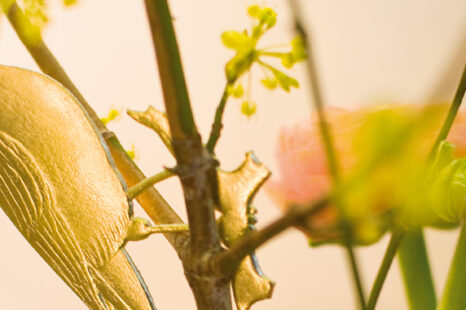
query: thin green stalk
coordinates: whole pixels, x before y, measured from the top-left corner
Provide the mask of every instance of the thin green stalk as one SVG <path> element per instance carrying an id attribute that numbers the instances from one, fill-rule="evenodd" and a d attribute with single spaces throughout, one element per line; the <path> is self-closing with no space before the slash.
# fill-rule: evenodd
<path id="1" fill-rule="evenodd" d="M 461 106 L 466 89 L 466 66 L 465 64 L 460 82 L 451 106 L 447 115 L 447 117 L 444 122 L 440 132 L 435 142 L 431 152 L 429 156 L 429 163 L 434 159 L 439 145 L 441 141 L 446 139 L 451 128 L 460 106 Z"/>
<path id="2" fill-rule="evenodd" d="M 180 232 L 184 232 L 189 231 L 189 226 L 186 224 L 166 224 L 164 225 L 159 225 L 151 226 L 150 229 L 151 233 L 165 233 Z"/>
<path id="3" fill-rule="evenodd" d="M 290 0 L 290 4 L 294 17 L 296 32 L 302 37 L 306 51 L 307 56 L 307 67 L 310 83 L 310 88 L 312 92 L 313 102 L 316 111 L 318 115 L 320 133 L 327 157 L 327 163 L 329 172 L 335 186 L 339 181 L 339 168 L 333 141 L 328 123 L 323 109 L 324 105 L 315 63 L 313 57 L 313 53 L 311 49 L 310 40 L 303 26 L 299 13 L 297 1 Z M 358 268 L 358 264 L 351 243 L 351 228 L 348 222 L 345 209 L 341 202 L 336 200 L 335 204 L 338 210 L 341 215 L 340 220 L 340 224 L 343 234 L 343 241 L 347 254 L 361 309 L 365 309 L 366 305 L 363 286 L 360 274 Z"/>
<path id="4" fill-rule="evenodd" d="M 217 107 L 214 120 L 209 138 L 206 147 L 210 153 L 214 153 L 214 149 L 217 142 L 220 136 L 223 127 L 222 120 L 224 111 L 229 94 L 228 90 L 231 85 L 233 85 L 234 81 L 232 82 L 227 82 L 220 101 Z"/>
<path id="5" fill-rule="evenodd" d="M 368 304 L 366 309 L 371 310 L 375 309 L 376 304 L 384 283 L 387 275 L 397 251 L 398 248 L 404 236 L 404 230 L 400 228 L 396 228 L 393 232 L 387 248 L 381 265 L 378 272 L 370 294 Z"/>
<path id="6" fill-rule="evenodd" d="M 466 309 L 466 225 L 463 225 L 452 262 L 443 294 L 442 298 L 437 310 L 462 310 Z"/>
<path id="7" fill-rule="evenodd" d="M 413 310 L 434 310 L 436 306 L 436 302 L 435 291 L 430 269 L 426 248 L 423 235 L 421 228 L 416 228 L 406 233 L 404 239 L 401 243 L 398 256 L 410 309 Z"/>
<path id="8" fill-rule="evenodd" d="M 127 190 L 127 195 L 129 199 L 133 199 L 149 187 L 153 186 L 153 185 L 166 179 L 174 175 L 173 171 L 167 170 L 163 170 L 163 171 L 143 180 L 137 184 L 131 187 Z"/>

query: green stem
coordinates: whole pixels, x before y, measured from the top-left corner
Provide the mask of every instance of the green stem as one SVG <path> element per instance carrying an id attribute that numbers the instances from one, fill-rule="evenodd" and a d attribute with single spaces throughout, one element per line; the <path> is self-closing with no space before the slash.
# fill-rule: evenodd
<path id="1" fill-rule="evenodd" d="M 293 14 L 295 23 L 295 28 L 298 34 L 302 37 L 306 51 L 307 56 L 307 68 L 310 84 L 310 89 L 312 92 L 313 103 L 318 116 L 318 123 L 322 140 L 326 153 L 328 170 L 335 187 L 339 182 L 339 168 L 330 128 L 324 110 L 324 104 L 312 50 L 309 37 L 303 26 L 299 13 L 300 11 L 296 0 L 289 0 Z M 366 305 L 363 286 L 356 257 L 351 242 L 351 226 L 347 219 L 346 212 L 342 202 L 337 199 L 335 205 L 341 215 L 339 223 L 343 233 L 343 243 L 345 247 L 358 297 L 360 308 L 364 310 Z"/>
<path id="2" fill-rule="evenodd" d="M 234 85 L 234 81 L 230 82 L 227 82 L 220 101 L 217 107 L 214 120 L 209 138 L 206 147 L 209 152 L 213 154 L 215 146 L 220 136 L 223 127 L 222 120 L 224 111 L 229 94 L 228 90 L 230 86 Z"/>
<path id="3" fill-rule="evenodd" d="M 171 171 L 167 170 L 163 170 L 163 171 L 143 180 L 137 184 L 131 187 L 127 190 L 127 194 L 128 198 L 133 199 L 149 187 L 174 175 L 175 174 Z"/>
<path id="4" fill-rule="evenodd" d="M 184 232 L 189 231 L 189 226 L 186 224 L 166 224 L 164 225 L 159 225 L 151 226 L 150 229 L 151 233 L 165 233 L 180 232 Z"/>
<path id="5" fill-rule="evenodd" d="M 401 244 L 399 251 L 399 261 L 409 304 L 411 310 L 434 310 L 436 306 L 436 300 L 435 291 L 430 269 L 423 233 L 421 228 L 417 228 L 407 232 Z"/>
<path id="6" fill-rule="evenodd" d="M 435 142 L 431 152 L 429 156 L 429 163 L 434 159 L 439 145 L 441 141 L 446 139 L 451 128 L 460 106 L 461 106 L 466 89 L 466 66 L 465 64 L 460 82 L 451 106 L 447 115 L 447 117 Z"/>
<path id="7" fill-rule="evenodd" d="M 382 263 L 380 267 L 371 291 L 367 307 L 366 310 L 371 310 L 375 309 L 376 304 L 385 280 L 394 258 L 396 254 L 398 248 L 404 236 L 404 230 L 396 228 L 393 232 L 384 256 Z"/>
<path id="8" fill-rule="evenodd" d="M 466 225 L 463 225 L 452 262 L 442 298 L 437 310 L 462 310 L 466 309 Z"/>

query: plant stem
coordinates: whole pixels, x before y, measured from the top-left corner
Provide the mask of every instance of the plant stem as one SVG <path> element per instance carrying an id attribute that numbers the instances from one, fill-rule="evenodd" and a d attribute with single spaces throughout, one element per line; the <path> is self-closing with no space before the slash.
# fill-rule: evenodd
<path id="1" fill-rule="evenodd" d="M 404 236 L 404 230 L 400 228 L 396 228 L 393 232 L 387 248 L 381 265 L 378 272 L 370 294 L 368 304 L 366 309 L 371 310 L 375 309 L 376 304 L 384 283 L 387 275 L 397 251 L 398 248 Z"/>
<path id="2" fill-rule="evenodd" d="M 466 270 L 466 225 L 463 224 L 455 252 L 446 283 L 441 301 L 437 309 L 438 310 L 462 310 L 466 309 L 466 278 L 465 274 Z"/>
<path id="3" fill-rule="evenodd" d="M 110 131 L 104 126 L 95 112 L 86 101 L 47 46 L 40 35 L 32 42 L 23 31 L 30 23 L 28 19 L 18 5 L 14 1 L 6 14 L 9 21 L 20 39 L 29 52 L 32 57 L 41 70 L 65 86 L 78 100 L 87 113 L 91 121 L 101 133 L 108 145 L 116 166 L 129 186 L 132 186 L 147 178 L 128 155 L 113 132 Z M 155 188 L 150 188 L 136 199 L 155 224 L 183 224 L 182 220 L 163 198 Z M 190 234 L 185 233 L 180 233 L 178 234 L 166 234 L 164 235 L 177 252 L 179 256 L 183 256 L 185 245 Z"/>
<path id="4" fill-rule="evenodd" d="M 198 134 L 192 113 L 187 89 L 183 72 L 180 54 L 172 22 L 172 17 L 166 0 L 145 0 L 146 7 L 154 45 L 162 88 L 165 101 L 165 105 L 171 132 L 173 138 L 187 138 L 197 136 Z"/>
<path id="5" fill-rule="evenodd" d="M 453 124 L 455 118 L 463 100 L 464 95 L 466 90 L 466 65 L 465 65 L 455 96 L 446 118 L 443 124 L 440 132 L 435 142 L 431 152 L 429 156 L 429 163 L 434 159 L 439 145 L 441 141 L 446 139 L 451 128 Z"/>
<path id="6" fill-rule="evenodd" d="M 166 225 L 161 225 L 151 226 L 150 229 L 151 233 L 159 233 L 178 232 L 184 232 L 189 230 L 189 226 L 186 224 L 164 224 Z"/>
<path id="7" fill-rule="evenodd" d="M 234 80 L 233 82 L 227 82 L 220 101 L 217 107 L 214 120 L 209 138 L 206 147 L 209 152 L 213 154 L 214 153 L 214 149 L 219 138 L 223 127 L 222 121 L 223 115 L 227 100 L 229 96 L 228 89 L 230 86 L 234 84 Z"/>
<path id="8" fill-rule="evenodd" d="M 229 251 L 224 252 L 217 256 L 213 262 L 219 273 L 226 274 L 233 272 L 246 256 L 265 243 L 291 226 L 305 222 L 305 219 L 319 211 L 324 207 L 328 205 L 328 197 L 324 196 L 307 206 L 289 208 L 285 214 L 267 226 L 260 230 L 252 232 L 244 237 L 242 240 L 232 245 Z"/>
<path id="9" fill-rule="evenodd" d="M 406 232 L 404 239 L 401 243 L 399 251 L 399 261 L 410 308 L 412 310 L 434 310 L 436 306 L 436 301 L 434 285 L 431 275 L 428 258 L 423 235 L 421 228 L 417 228 Z"/>
<path id="10" fill-rule="evenodd" d="M 315 109 L 318 115 L 320 132 L 327 157 L 328 170 L 335 186 L 339 181 L 339 169 L 330 129 L 323 109 L 324 105 L 315 63 L 313 57 L 314 55 L 311 48 L 310 39 L 304 28 L 299 12 L 301 12 L 298 7 L 297 1 L 293 0 L 289 0 L 291 9 L 293 13 L 296 32 L 302 37 L 306 51 L 307 56 L 307 69 L 310 81 L 310 88 L 312 92 L 313 101 Z M 345 209 L 341 201 L 336 200 L 336 207 L 341 215 L 340 220 L 340 224 L 343 234 L 343 243 L 345 247 L 349 261 L 361 309 L 365 309 L 366 305 L 361 277 L 358 268 L 358 264 L 351 243 L 351 230 L 350 223 L 348 223 Z"/>
<path id="11" fill-rule="evenodd" d="M 129 199 L 133 199 L 145 190 L 150 187 L 157 183 L 162 181 L 174 175 L 173 171 L 167 170 L 163 170 L 163 171 L 143 180 L 137 184 L 133 186 L 127 190 L 127 195 Z"/>
<path id="12" fill-rule="evenodd" d="M 198 310 L 232 310 L 229 282 L 231 276 L 215 275 L 209 267 L 210 257 L 223 251 L 220 241 L 214 210 L 218 208 L 218 185 L 216 168 L 218 164 L 204 147 L 194 122 L 182 68 L 180 56 L 167 0 L 145 0 L 146 9 L 153 40 L 165 102 L 166 111 L 172 137 L 172 144 L 177 163 L 175 172 L 179 175 L 184 194 L 190 231 L 190 241 L 188 245 L 188 256 L 182 259 L 186 277 L 195 297 Z"/>

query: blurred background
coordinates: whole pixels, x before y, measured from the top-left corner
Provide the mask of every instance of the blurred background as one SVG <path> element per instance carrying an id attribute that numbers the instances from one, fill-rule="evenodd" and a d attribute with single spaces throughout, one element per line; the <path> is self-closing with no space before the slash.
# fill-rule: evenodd
<path id="1" fill-rule="evenodd" d="M 316 61 L 326 103 L 337 106 L 352 107 L 382 102 L 419 103 L 451 100 L 466 59 L 466 2 L 462 0 L 323 1 L 307 0 L 302 2 L 303 14 L 313 38 Z M 105 116 L 110 108 L 144 110 L 150 105 L 163 110 L 162 96 L 143 1 L 103 0 L 80 0 L 73 8 L 65 9 L 56 1 L 50 1 L 50 22 L 44 31 L 44 39 L 84 96 L 101 116 Z M 289 42 L 294 35 L 287 1 L 215 0 L 170 0 L 192 104 L 198 126 L 204 138 L 208 135 L 215 110 L 225 84 L 224 66 L 233 53 L 221 45 L 220 34 L 226 30 L 241 30 L 251 25 L 245 11 L 250 4 L 268 5 L 278 12 L 278 23 L 262 40 L 260 46 L 270 46 Z M 273 298 L 256 304 L 252 309 L 356 309 L 351 279 L 342 249 L 336 246 L 309 248 L 306 239 L 298 231 L 289 230 L 260 249 L 257 253 L 264 273 L 277 282 Z M 288 94 L 280 90 L 266 91 L 260 84 L 260 71 L 253 71 L 252 97 L 257 103 L 257 114 L 248 119 L 240 113 L 240 102 L 232 100 L 226 108 L 223 134 L 216 151 L 224 169 L 231 170 L 240 165 L 246 151 L 252 150 L 274 173 L 277 167 L 274 153 L 278 131 L 284 126 L 289 126 L 311 113 L 304 69 L 298 63 L 291 73 L 301 84 L 301 88 Z M 26 242 L 5 215 L 0 213 L 0 228 L 2 251 L 0 258 L 0 309 L 85 309 L 84 305 Z M 148 240 L 136 243 L 130 243 L 127 247 L 143 274 L 159 309 L 194 309 L 195 305 L 177 256 L 162 236 L 153 236 Z M 172 166 L 175 162 L 155 134 L 123 115 L 121 121 L 109 125 L 128 149 L 134 144 L 138 156 L 137 162 L 147 175 L 159 172 L 163 166 Z M 457 231 L 439 231 L 427 229 L 426 236 L 437 291 L 441 293 L 457 237 Z M 15 35 L 5 17 L 0 18 L 0 63 L 39 70 Z M 383 288 L 378 309 L 406 309 L 406 302 L 396 261 Z M 386 235 L 378 244 L 357 249 L 366 289 L 370 289 L 388 240 Z M 169 203 L 185 218 L 184 204 L 178 181 L 174 177 L 157 186 Z M 279 210 L 261 191 L 253 201 L 258 210 L 259 227 L 279 216 Z"/>

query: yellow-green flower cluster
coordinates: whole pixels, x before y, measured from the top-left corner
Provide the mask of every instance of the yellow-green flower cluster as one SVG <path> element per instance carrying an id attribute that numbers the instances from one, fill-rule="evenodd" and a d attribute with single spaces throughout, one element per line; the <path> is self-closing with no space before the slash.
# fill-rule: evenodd
<path id="1" fill-rule="evenodd" d="M 284 68 L 291 69 L 295 63 L 306 59 L 305 48 L 302 39 L 298 37 L 292 40 L 290 45 L 291 50 L 284 52 L 278 52 L 274 51 L 270 48 L 258 49 L 257 44 L 260 38 L 270 29 L 276 24 L 276 19 L 277 13 L 271 8 L 254 5 L 248 8 L 248 14 L 253 20 L 253 24 L 252 29 L 240 31 L 227 31 L 222 34 L 222 41 L 225 46 L 236 51 L 235 56 L 226 64 L 225 71 L 228 84 L 227 93 L 235 98 L 243 98 L 241 110 L 243 114 L 249 116 L 255 113 L 256 109 L 256 104 L 250 99 L 250 90 L 244 92 L 240 79 L 245 73 L 249 73 L 252 65 L 256 63 L 262 67 L 265 76 L 261 83 L 270 90 L 279 87 L 288 92 L 293 87 L 299 87 L 298 81 L 265 61 L 264 58 L 269 57 L 279 59 Z M 246 94 L 246 98 L 242 97 Z"/>
<path id="2" fill-rule="evenodd" d="M 106 117 L 102 117 L 101 120 L 101 122 L 105 125 L 106 125 L 110 122 L 119 120 L 121 117 L 120 111 L 114 108 L 113 108 L 109 110 Z"/>
<path id="3" fill-rule="evenodd" d="M 48 8 L 46 0 L 20 0 L 18 2 L 32 26 L 40 29 L 47 23 L 48 19 Z M 3 12 L 7 12 L 10 8 L 15 2 L 14 0 L 0 0 L 0 7 Z M 76 3 L 78 0 L 62 0 L 62 3 L 66 6 L 70 6 Z"/>

